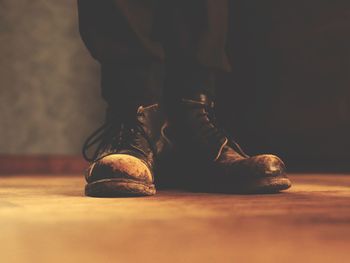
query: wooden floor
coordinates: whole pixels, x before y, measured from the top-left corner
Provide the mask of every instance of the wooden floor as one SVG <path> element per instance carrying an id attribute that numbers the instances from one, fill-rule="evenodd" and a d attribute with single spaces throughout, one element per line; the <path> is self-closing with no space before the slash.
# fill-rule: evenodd
<path id="1" fill-rule="evenodd" d="M 350 175 L 291 175 L 294 185 L 292 189 L 282 194 L 270 195 L 235 195 L 191 193 L 171 191 L 160 191 L 156 196 L 147 198 L 132 198 L 104 199 L 84 197 L 82 190 L 84 185 L 83 178 L 78 176 L 18 176 L 0 177 L 0 261 L 5 263 L 98 262 L 175 262 L 179 263 L 188 262 L 321 262 L 350 262 Z"/>

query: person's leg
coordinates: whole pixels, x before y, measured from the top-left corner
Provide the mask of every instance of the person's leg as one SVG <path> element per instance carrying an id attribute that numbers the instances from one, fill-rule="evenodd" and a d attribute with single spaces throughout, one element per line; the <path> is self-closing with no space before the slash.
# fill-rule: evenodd
<path id="1" fill-rule="evenodd" d="M 227 6 L 229 1 L 225 0 L 195 0 L 191 1 L 179 0 L 177 1 L 172 1 L 168 4 L 169 14 L 164 20 L 163 26 L 164 44 L 166 56 L 166 81 L 165 92 L 166 96 L 171 97 L 170 101 L 176 96 L 191 95 L 190 93 L 203 91 L 211 94 L 215 94 L 215 75 L 232 70 L 226 52 L 226 41 L 228 13 Z"/>
<path id="2" fill-rule="evenodd" d="M 163 144 L 160 131 L 164 121 L 158 105 L 162 84 L 160 79 L 162 68 L 163 50 L 159 43 L 151 39 L 153 24 L 153 14 L 157 4 L 157 0 L 106 0 L 102 1 L 90 0 L 78 0 L 79 20 L 79 25 L 82 38 L 91 54 L 101 65 L 101 76 L 102 96 L 108 105 L 106 124 L 89 138 L 84 146 L 84 155 L 91 163 L 86 176 L 87 181 L 86 194 L 92 196 L 148 195 L 154 194 L 155 190 L 153 174 L 155 159 L 161 150 Z M 87 156 L 86 151 L 95 144 L 99 145 L 91 158 Z"/>
<path id="3" fill-rule="evenodd" d="M 206 178 L 198 169 L 190 175 L 193 183 L 200 187 L 206 184 L 213 189 L 225 191 L 254 192 L 273 192 L 285 189 L 290 187 L 290 182 L 285 175 L 285 168 L 283 163 L 278 157 L 271 155 L 262 155 L 250 157 L 243 152 L 237 143 L 231 140 L 223 130 L 217 125 L 213 111 L 217 75 L 231 70 L 226 53 L 228 18 L 228 0 L 197 0 L 191 1 L 180 0 L 172 2 L 172 15 L 168 20 L 167 27 L 172 28 L 171 33 L 165 38 L 166 70 L 165 105 L 170 122 L 167 134 L 179 148 L 182 155 L 186 155 L 186 159 L 196 164 L 198 168 L 208 163 L 212 169 Z"/>
<path id="4" fill-rule="evenodd" d="M 82 39 L 93 57 L 101 64 L 101 77 L 102 95 L 108 104 L 116 106 L 124 112 L 128 109 L 132 110 L 141 104 L 148 104 L 156 102 L 160 95 L 162 88 L 162 84 L 159 80 L 159 72 L 162 71 L 162 63 L 164 59 L 164 52 L 160 43 L 152 39 L 153 27 L 153 19 L 157 6 L 157 0 L 106 0 L 102 1 L 88 0 L 78 0 L 79 22 L 79 27 Z"/>

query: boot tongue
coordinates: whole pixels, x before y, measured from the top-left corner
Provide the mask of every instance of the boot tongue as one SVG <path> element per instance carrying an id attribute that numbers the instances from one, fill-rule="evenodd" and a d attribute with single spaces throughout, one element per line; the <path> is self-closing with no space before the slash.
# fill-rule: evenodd
<path id="1" fill-rule="evenodd" d="M 213 101 L 206 93 L 198 93 L 185 97 L 182 100 L 182 116 L 183 120 L 178 120 L 179 122 L 183 121 L 186 129 L 181 136 L 184 138 L 189 137 L 189 144 L 193 143 L 197 144 L 198 151 L 206 158 L 212 160 L 216 160 L 220 155 L 222 150 L 229 140 L 226 137 L 215 124 L 213 121 L 216 118 L 209 113 L 215 105 Z"/>
<path id="2" fill-rule="evenodd" d="M 161 130 L 163 126 L 165 123 L 165 117 L 163 113 L 158 104 L 151 104 L 153 105 L 143 106 L 138 107 L 137 116 L 138 123 L 142 125 L 143 130 L 144 130 L 148 137 L 154 144 L 155 145 L 159 142 L 161 135 Z"/>

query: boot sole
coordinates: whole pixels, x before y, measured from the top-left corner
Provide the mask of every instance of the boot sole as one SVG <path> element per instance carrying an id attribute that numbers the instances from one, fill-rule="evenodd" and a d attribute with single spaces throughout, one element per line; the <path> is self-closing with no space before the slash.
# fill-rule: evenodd
<path id="1" fill-rule="evenodd" d="M 259 179 L 258 179 L 250 183 L 250 184 L 246 189 L 242 190 L 247 193 L 276 193 L 285 190 L 289 189 L 292 185 L 290 180 L 289 179 L 285 177 L 281 178 L 277 177 L 267 177 Z"/>
<path id="2" fill-rule="evenodd" d="M 291 182 L 288 178 L 284 177 L 267 177 L 263 178 L 257 179 L 243 182 L 242 181 L 230 184 L 223 184 L 222 182 L 218 182 L 210 185 L 207 189 L 209 192 L 213 192 L 231 194 L 270 194 L 277 193 L 290 188 L 291 186 Z M 196 190 L 200 190 L 197 185 Z"/>
<path id="3" fill-rule="evenodd" d="M 113 178 L 111 179 L 103 179 L 90 183 L 85 186 L 85 195 L 93 197 L 128 197 L 147 196 L 151 196 L 156 193 L 156 189 L 154 184 L 149 184 L 134 180 L 128 179 Z"/>

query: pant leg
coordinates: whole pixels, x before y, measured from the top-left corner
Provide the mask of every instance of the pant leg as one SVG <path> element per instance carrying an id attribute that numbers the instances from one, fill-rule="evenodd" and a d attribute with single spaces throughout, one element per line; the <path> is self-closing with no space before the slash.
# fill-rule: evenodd
<path id="1" fill-rule="evenodd" d="M 230 67 L 225 50 L 228 18 L 228 0 L 103 0 L 99 1 L 91 0 L 78 0 L 80 29 L 83 40 L 93 56 L 102 64 L 102 94 L 109 104 L 125 106 L 132 101 L 137 104 L 143 103 L 148 98 L 161 97 L 162 82 L 160 78 L 162 67 L 157 63 L 163 61 L 166 52 L 167 78 L 165 91 L 171 98 L 175 94 L 183 94 L 187 91 L 202 89 L 208 92 L 214 89 L 214 73 L 219 72 L 229 71 Z M 161 42 L 165 48 L 165 52 L 163 48 Z"/>
<path id="2" fill-rule="evenodd" d="M 229 8 L 228 7 L 228 0 L 172 0 L 164 0 L 168 10 L 164 11 L 163 31 L 163 42 L 165 46 L 167 59 L 176 60 L 185 59 L 190 60 L 197 64 L 210 69 L 221 71 L 230 71 L 231 67 L 226 52 Z"/>
<path id="3" fill-rule="evenodd" d="M 78 0 L 79 22 L 79 27 L 82 38 L 94 58 L 102 63 L 109 62 L 137 63 L 141 60 L 163 60 L 164 54 L 163 49 L 160 43 L 152 39 L 153 21 L 154 14 L 158 6 L 159 0 L 102 0 L 98 1 L 94 0 Z"/>
<path id="4" fill-rule="evenodd" d="M 190 1 L 182 0 L 172 1 L 168 1 L 169 15 L 164 20 L 168 22 L 163 23 L 164 38 L 163 41 L 166 54 L 167 74 L 165 95 L 169 99 L 179 96 L 186 96 L 186 93 L 203 92 L 213 96 L 215 91 L 216 76 L 225 72 L 229 72 L 231 68 L 226 51 L 227 41 L 229 8 L 228 7 L 228 0 L 194 0 Z"/>
<path id="5" fill-rule="evenodd" d="M 101 64 L 101 77 L 102 95 L 111 107 L 115 107 L 117 111 L 127 112 L 129 110 L 133 112 L 138 105 L 145 104 L 149 104 L 154 102 L 161 96 L 162 82 L 161 84 L 162 70 L 162 62 L 164 59 L 164 53 L 161 43 L 152 37 L 153 31 L 153 18 L 158 6 L 158 0 L 78 0 L 79 22 L 79 27 L 82 39 L 93 57 Z"/>

